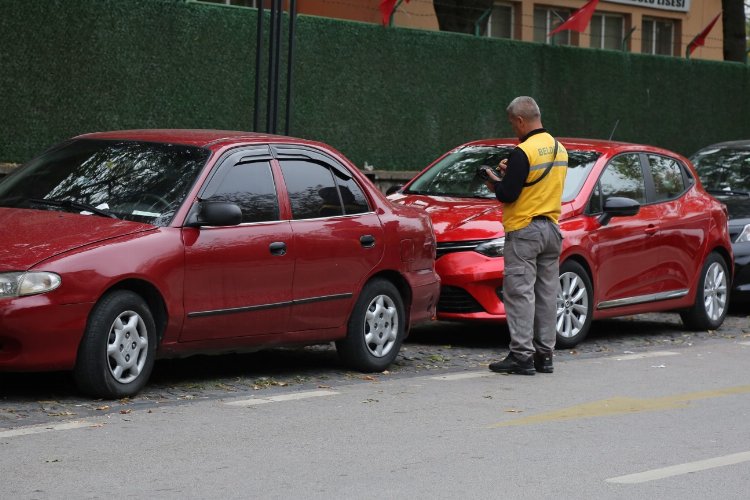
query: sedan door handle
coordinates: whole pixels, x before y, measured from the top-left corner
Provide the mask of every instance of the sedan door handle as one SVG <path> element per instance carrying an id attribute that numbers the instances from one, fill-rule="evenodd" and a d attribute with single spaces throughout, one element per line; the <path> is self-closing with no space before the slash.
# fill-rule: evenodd
<path id="1" fill-rule="evenodd" d="M 287 247 L 285 242 L 272 242 L 269 246 L 270 253 L 274 255 L 278 255 L 281 256 L 286 254 L 286 251 Z"/>
<path id="2" fill-rule="evenodd" d="M 657 227 L 652 225 L 650 225 L 644 230 L 645 234 L 651 236 L 657 233 Z"/>
<path id="3" fill-rule="evenodd" d="M 375 246 L 375 237 L 371 235 L 364 235 L 360 237 L 360 243 L 362 247 L 367 248 L 371 248 Z"/>

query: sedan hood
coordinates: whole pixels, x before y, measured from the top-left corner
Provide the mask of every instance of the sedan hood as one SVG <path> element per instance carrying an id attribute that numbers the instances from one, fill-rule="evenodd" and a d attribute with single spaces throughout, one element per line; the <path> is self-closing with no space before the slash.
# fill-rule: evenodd
<path id="1" fill-rule="evenodd" d="M 0 248 L 0 270 L 9 271 L 21 271 L 26 270 L 47 259 L 68 251 L 105 240 L 133 233 L 155 229 L 152 225 L 119 220 L 92 215 L 83 215 L 65 212 L 9 208 L 0 208 L 0 225 L 3 231 L 3 244 Z"/>
<path id="2" fill-rule="evenodd" d="M 395 203 L 412 206 L 424 209 L 431 217 L 438 242 L 492 239 L 503 235 L 503 229 L 501 224 L 502 212 L 501 205 L 496 199 L 468 198 L 436 197 L 419 195 L 399 195 L 392 196 L 391 200 Z"/>

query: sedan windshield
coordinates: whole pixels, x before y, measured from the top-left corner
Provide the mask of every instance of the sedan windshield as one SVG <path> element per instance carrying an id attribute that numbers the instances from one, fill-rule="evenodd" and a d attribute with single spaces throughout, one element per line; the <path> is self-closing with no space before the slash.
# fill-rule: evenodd
<path id="1" fill-rule="evenodd" d="M 700 151 L 694 155 L 691 159 L 696 167 L 701 181 L 706 189 L 715 194 L 738 195 L 750 196 L 750 149 L 713 148 Z"/>
<path id="2" fill-rule="evenodd" d="M 486 186 L 478 171 L 483 165 L 496 167 L 501 160 L 508 158 L 515 146 L 467 146 L 451 152 L 414 181 L 404 193 L 440 196 L 475 198 L 494 198 L 494 194 Z M 568 152 L 569 158 L 568 167 L 562 200 L 564 202 L 572 200 L 578 193 L 600 154 L 593 151 L 573 150 Z"/>
<path id="3" fill-rule="evenodd" d="M 9 207 L 72 211 L 83 214 L 118 218 L 162 226 L 169 224 L 210 154 L 208 150 L 191 146 L 144 142 L 99 140 L 73 140 L 51 149 L 17 170 L 0 183 L 0 206 Z"/>

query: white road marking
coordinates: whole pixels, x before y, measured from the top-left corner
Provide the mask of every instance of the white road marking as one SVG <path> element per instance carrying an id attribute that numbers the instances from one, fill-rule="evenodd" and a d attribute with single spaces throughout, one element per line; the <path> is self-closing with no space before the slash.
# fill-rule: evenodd
<path id="1" fill-rule="evenodd" d="M 275 402 L 298 400 L 324 396 L 330 396 L 338 394 L 338 392 L 330 390 L 321 390 L 317 391 L 310 391 L 293 393 L 267 397 L 268 398 L 254 398 L 243 400 L 231 401 L 225 402 L 226 405 L 233 406 L 249 406 L 265 404 Z"/>
<path id="2" fill-rule="evenodd" d="M 742 345 L 746 345 L 750 346 L 750 341 L 746 342 L 738 342 L 738 344 Z"/>
<path id="3" fill-rule="evenodd" d="M 46 424 L 22 427 L 4 431 L 0 431 L 0 439 L 3 438 L 20 436 L 50 432 L 55 431 L 75 429 L 79 428 L 90 427 L 94 425 L 92 422 L 76 421 L 50 425 Z"/>
<path id="4" fill-rule="evenodd" d="M 461 380 L 470 379 L 484 377 L 492 375 L 492 373 L 485 371 L 476 371 L 470 372 L 458 373 L 440 376 L 434 376 L 429 379 L 436 380 L 446 381 Z"/>
<path id="5" fill-rule="evenodd" d="M 649 352 L 619 356 L 613 358 L 618 361 L 628 360 L 632 360 L 658 357 L 678 355 L 680 353 L 668 351 L 652 351 L 654 352 Z"/>
<path id="6" fill-rule="evenodd" d="M 720 467 L 746 462 L 750 461 L 750 452 L 742 452 L 734 454 L 667 467 L 644 472 L 611 478 L 605 480 L 606 482 L 624 484 L 636 484 L 700 471 Z"/>

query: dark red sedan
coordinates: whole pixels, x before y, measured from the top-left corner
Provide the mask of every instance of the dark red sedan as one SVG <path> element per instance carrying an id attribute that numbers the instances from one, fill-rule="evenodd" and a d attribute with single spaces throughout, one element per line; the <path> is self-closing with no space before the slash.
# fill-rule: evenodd
<path id="1" fill-rule="evenodd" d="M 726 207 L 705 192 L 689 160 L 672 152 L 644 145 L 577 139 L 561 139 L 569 153 L 569 165 L 563 195 L 560 225 L 563 235 L 557 315 L 557 346 L 572 347 L 585 337 L 594 319 L 659 311 L 678 311 L 688 329 L 718 329 L 727 314 L 732 268 L 732 249 L 728 232 Z M 518 143 L 513 139 L 492 139 L 468 143 L 446 153 L 390 198 L 397 204 L 424 208 L 431 216 L 438 241 L 436 269 L 443 280 L 437 318 L 447 320 L 504 321 L 503 286 L 503 262 L 504 236 L 501 206 L 477 172 L 481 165 L 496 166 Z"/>
<path id="2" fill-rule="evenodd" d="M 434 317 L 440 281 L 434 269 L 435 241 L 429 218 L 420 210 L 391 204 L 344 156 L 324 144 L 285 137 L 221 131 L 143 130 L 82 135 L 51 148 L 0 182 L 0 225 L 3 229 L 3 244 L 0 248 L 0 371 L 72 370 L 80 390 L 95 396 L 117 398 L 135 394 L 148 380 L 156 357 L 255 349 L 278 345 L 335 342 L 341 358 L 349 366 L 364 371 L 383 371 L 395 358 L 411 324 Z"/>

